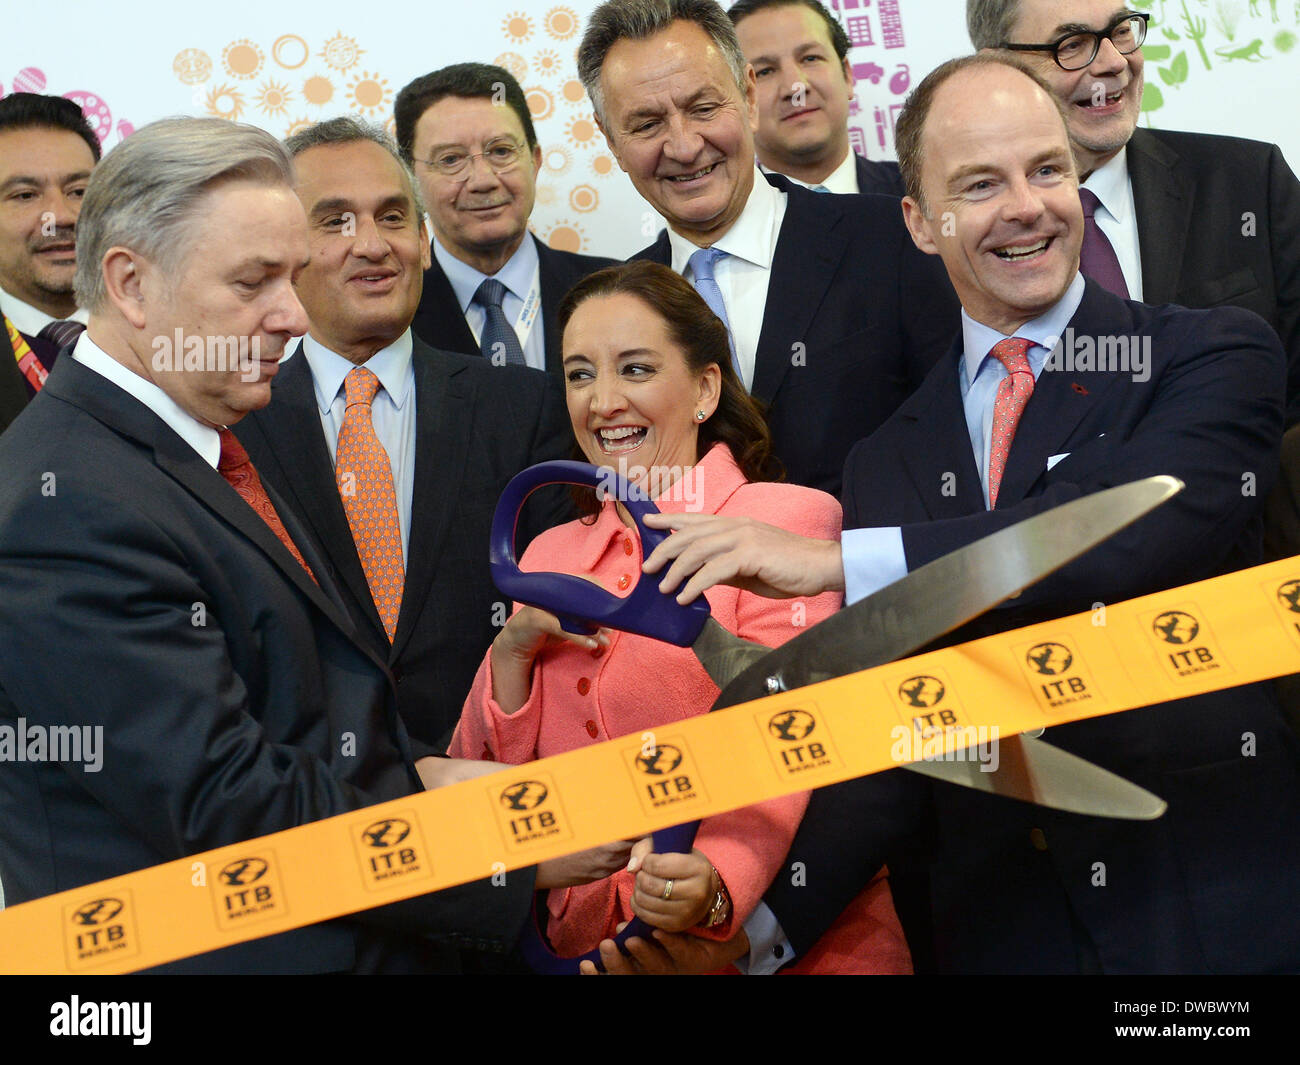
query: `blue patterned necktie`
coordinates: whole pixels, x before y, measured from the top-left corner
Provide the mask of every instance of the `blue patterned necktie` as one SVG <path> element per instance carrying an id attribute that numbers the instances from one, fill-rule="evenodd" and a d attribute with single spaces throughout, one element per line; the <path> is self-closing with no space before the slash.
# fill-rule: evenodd
<path id="1" fill-rule="evenodd" d="M 727 328 L 733 365 L 739 377 L 743 380 L 734 340 L 721 291 L 714 277 L 714 268 L 718 261 L 728 253 L 713 247 L 697 249 L 690 257 L 688 264 L 692 273 L 692 284 L 709 307 Z"/>
<path id="2" fill-rule="evenodd" d="M 481 283 L 473 298 L 473 302 L 484 308 L 486 315 L 480 343 L 482 354 L 495 365 L 526 365 L 523 349 L 517 335 L 501 307 L 506 291 L 505 285 L 496 279 L 488 278 Z"/>

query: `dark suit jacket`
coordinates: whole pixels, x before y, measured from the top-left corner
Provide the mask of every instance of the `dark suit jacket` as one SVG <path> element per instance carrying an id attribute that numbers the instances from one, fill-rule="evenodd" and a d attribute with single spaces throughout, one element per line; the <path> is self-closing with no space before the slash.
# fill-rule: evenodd
<path id="1" fill-rule="evenodd" d="M 855 153 L 855 162 L 859 194 L 875 194 L 891 196 L 901 199 L 905 194 L 898 164 L 892 161 L 873 161 Z"/>
<path id="2" fill-rule="evenodd" d="M 1162 795 L 1170 809 L 1156 822 L 1130 822 L 1068 814 L 894 772 L 816 792 L 789 860 L 806 862 L 807 886 L 793 889 L 779 878 L 766 898 L 798 948 L 804 947 L 872 875 L 900 835 L 927 825 L 935 832 L 930 898 L 939 968 L 955 972 L 1066 972 L 1078 966 L 1077 941 L 1109 972 L 1279 971 L 1300 969 L 1300 926 L 1290 911 L 1300 886 L 1300 754 L 1264 684 L 1048 729 L 1047 739 Z M 1166 505 L 951 638 L 953 642 L 1118 601 L 1258 562 L 1260 496 L 1243 494 L 1242 471 L 1257 471 L 1261 496 L 1273 477 L 1281 428 L 1282 352 L 1270 330 L 1253 315 L 1234 309 L 1198 313 L 1121 301 L 1090 282 L 1072 324 L 1076 333 L 1151 337 L 1151 380 L 1139 383 L 1123 373 L 1043 371 L 1016 432 L 994 512 L 986 511 L 959 394 L 955 349 L 889 422 L 852 452 L 846 467 L 845 527 L 900 526 L 909 569 L 1049 507 L 1109 486 L 1156 474 L 1174 474 L 1188 487 Z M 1242 757 L 1246 733 L 1256 737 L 1257 755 Z M 1094 886 L 1098 862 L 1104 863 L 1105 887 Z M 956 474 L 954 495 L 943 490 L 948 472 Z M 1047 471 L 1048 456 L 1068 455 Z"/>
<path id="3" fill-rule="evenodd" d="M 322 560 L 282 499 L 271 500 L 321 583 L 314 583 L 260 518 L 202 458 L 145 406 L 73 359 L 64 359 L 16 425 L 0 441 L 0 706 L 5 724 L 103 726 L 102 769 L 29 762 L 0 765 L 0 872 L 12 904 L 420 791 L 387 669 L 356 636 Z M 526 872 L 501 887 L 477 884 L 199 956 L 167 967 L 179 971 L 319 972 L 420 965 L 435 935 L 447 949 L 467 943 L 507 950 L 527 915 L 532 877 Z"/>
<path id="4" fill-rule="evenodd" d="M 1136 208 L 1142 264 L 1144 302 L 1149 304 L 1178 303 L 1195 309 L 1231 304 L 1255 311 L 1277 330 L 1288 356 L 1287 427 L 1300 421 L 1300 238 L 1300 183 L 1275 145 L 1238 138 L 1138 128 L 1128 144 L 1127 161 Z"/>
<path id="5" fill-rule="evenodd" d="M 898 200 L 877 196 L 827 196 L 794 185 L 781 175 L 769 174 L 766 180 L 789 195 L 772 268 L 751 393 L 766 406 L 775 451 L 792 482 L 838 494 L 844 459 L 853 444 L 872 433 L 917 386 L 945 349 L 958 323 L 958 305 L 939 259 L 918 252 L 905 229 Z M 671 265 L 671 248 L 666 230 L 654 244 L 634 257 Z"/>
<path id="6" fill-rule="evenodd" d="M 297 352 L 274 378 L 272 404 L 246 417 L 235 429 L 265 481 L 291 504 L 323 549 L 330 575 L 335 578 L 362 637 L 387 663 L 398 683 L 398 709 L 413 738 L 444 751 L 480 663 L 510 604 L 493 586 L 488 567 L 489 532 L 496 502 L 511 476 L 537 462 L 567 457 L 573 438 L 566 414 L 542 374 L 525 368 L 494 366 L 480 358 L 434 350 L 416 338 L 413 353 L 416 411 L 416 451 L 407 574 L 394 642 L 389 644 L 364 576 L 338 492 L 306 358 Z M 558 492 L 543 506 L 528 506 L 518 534 L 518 552 L 540 530 L 572 517 Z"/>
<path id="7" fill-rule="evenodd" d="M 581 279 L 618 261 L 552 249 L 529 233 L 536 246 L 539 259 L 539 277 L 547 369 L 562 392 L 561 337 L 556 318 L 559 305 L 567 291 Z M 450 283 L 435 256 L 424 276 L 423 294 L 412 325 L 413 332 L 430 347 L 472 355 L 481 355 L 481 351 L 466 320 Z"/>
<path id="8" fill-rule="evenodd" d="M 0 327 L 0 432 L 1 434 L 26 406 L 31 398 L 26 379 L 18 367 L 6 329 Z M 32 338 L 22 334 L 46 370 L 51 370 L 59 353 L 54 343 L 37 338 Z"/>

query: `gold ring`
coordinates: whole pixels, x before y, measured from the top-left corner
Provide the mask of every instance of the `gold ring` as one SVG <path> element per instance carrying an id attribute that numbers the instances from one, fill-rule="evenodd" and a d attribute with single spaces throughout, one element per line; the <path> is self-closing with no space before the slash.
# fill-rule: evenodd
<path id="1" fill-rule="evenodd" d="M 663 900 L 669 900 L 672 894 L 674 882 L 673 879 L 667 879 L 662 895 Z"/>

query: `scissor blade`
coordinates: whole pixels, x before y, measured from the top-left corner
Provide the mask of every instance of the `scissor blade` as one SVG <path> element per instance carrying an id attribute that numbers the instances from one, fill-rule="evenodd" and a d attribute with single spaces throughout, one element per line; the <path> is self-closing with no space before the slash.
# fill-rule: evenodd
<path id="1" fill-rule="evenodd" d="M 996 771 L 986 771 L 987 767 L 968 755 L 962 760 L 946 761 L 934 760 L 909 763 L 906 768 L 943 781 L 1074 813 L 1138 820 L 1150 820 L 1161 817 L 1167 804 L 1154 794 L 1097 765 L 1041 740 L 1022 735 L 1001 739 L 996 743 L 998 759 Z"/>
<path id="2" fill-rule="evenodd" d="M 726 685 L 713 706 L 715 710 L 867 669 L 906 656 L 978 616 L 1060 568 L 1163 503 L 1182 489 L 1184 483 L 1171 476 L 1155 476 L 1085 496 L 1010 526 L 936 560 L 823 621 L 753 663 Z"/>
<path id="3" fill-rule="evenodd" d="M 720 689 L 725 687 L 739 674 L 769 653 L 772 648 L 745 640 L 727 631 L 714 618 L 709 617 L 691 648 L 709 676 Z"/>

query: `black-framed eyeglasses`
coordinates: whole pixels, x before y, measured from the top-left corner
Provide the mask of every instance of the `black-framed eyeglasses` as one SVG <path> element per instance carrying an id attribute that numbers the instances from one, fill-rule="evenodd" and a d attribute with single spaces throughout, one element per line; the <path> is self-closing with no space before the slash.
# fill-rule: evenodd
<path id="1" fill-rule="evenodd" d="M 490 168 L 498 174 L 509 172 L 517 165 L 526 146 L 509 139 L 502 139 L 488 144 L 482 152 L 471 153 L 457 147 L 451 147 L 440 150 L 431 158 L 421 162 L 443 176 L 450 178 L 464 177 L 469 173 L 473 159 L 482 157 Z"/>
<path id="2" fill-rule="evenodd" d="M 1141 47 L 1146 37 L 1149 14 L 1127 13 L 1118 17 L 1102 31 L 1080 31 L 1064 35 L 1055 42 L 1044 44 L 1026 44 L 1002 43 L 1001 48 L 1016 51 L 1050 52 L 1059 67 L 1070 72 L 1084 69 L 1094 61 L 1100 49 L 1102 40 L 1108 39 L 1122 56 L 1131 54 Z"/>

